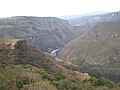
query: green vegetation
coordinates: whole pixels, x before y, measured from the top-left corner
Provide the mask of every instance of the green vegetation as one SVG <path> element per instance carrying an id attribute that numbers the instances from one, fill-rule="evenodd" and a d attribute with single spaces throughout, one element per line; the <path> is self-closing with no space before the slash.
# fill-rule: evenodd
<path id="1" fill-rule="evenodd" d="M 30 65 L 6 65 L 4 68 L 0 68 L 0 90 L 29 90 L 30 88 L 34 88 L 36 90 L 35 88 L 39 88 L 37 89 L 44 88 L 40 90 L 50 90 L 48 89 L 51 88 L 53 90 L 108 90 L 116 88 L 120 89 L 120 85 L 118 82 L 117 84 L 109 80 L 102 77 L 98 79 L 94 77 L 92 77 L 88 80 L 80 81 L 76 79 L 69 79 L 62 74 L 62 72 L 57 72 L 53 74 L 48 74 L 46 70 L 42 68 L 37 68 Z M 46 86 L 46 89 L 45 88 Z"/>
<path id="2" fill-rule="evenodd" d="M 89 75 L 86 75 L 77 71 L 72 71 L 72 69 L 68 69 L 64 67 L 66 64 L 71 65 L 73 64 L 69 62 L 65 63 L 67 64 L 61 63 L 61 64 L 57 61 L 55 60 L 51 57 L 44 53 L 43 53 L 30 45 L 27 44 L 26 41 L 22 40 L 23 41 L 18 41 L 15 46 L 14 49 L 8 48 L 11 46 L 9 45 L 2 49 L 0 49 L 0 90 L 105 90 L 116 89 L 116 88 L 120 89 L 120 84 L 117 84 L 104 78 L 97 79 L 95 78 L 90 78 L 89 80 Z M 84 81 L 83 79 L 84 77 Z"/>
<path id="3" fill-rule="evenodd" d="M 115 85 L 115 83 L 103 77 L 102 77 L 98 79 L 94 77 L 90 78 L 92 79 L 86 80 L 89 81 L 93 84 L 92 85 L 96 87 L 101 86 L 105 86 L 111 88 L 113 88 Z M 86 82 L 86 81 L 85 80 L 85 82 Z"/>
<path id="4" fill-rule="evenodd" d="M 0 68 L 4 68 L 7 64 L 8 63 L 4 60 L 0 60 Z"/>
<path id="5" fill-rule="evenodd" d="M 20 77 L 16 77 L 16 85 L 18 89 L 22 88 L 23 86 L 24 85 L 32 83 L 31 82 L 30 78 L 27 76 L 26 76 L 22 78 Z"/>
<path id="6" fill-rule="evenodd" d="M 101 77 L 105 77 L 116 82 L 120 82 L 120 28 L 120 22 L 104 22 L 97 24 L 94 28 L 86 33 L 81 37 L 81 36 L 74 40 L 73 40 L 64 47 L 59 53 L 59 57 L 64 60 L 69 60 L 73 63 L 77 65 L 80 70 L 80 71 L 89 73 L 89 74 L 98 78 Z"/>

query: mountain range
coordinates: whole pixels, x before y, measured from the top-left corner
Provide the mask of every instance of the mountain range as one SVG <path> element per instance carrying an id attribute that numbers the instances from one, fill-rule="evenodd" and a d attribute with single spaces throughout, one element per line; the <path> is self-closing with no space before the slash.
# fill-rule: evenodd
<path id="1" fill-rule="evenodd" d="M 95 11 L 97 12 L 92 12 L 79 15 L 71 15 L 61 16 L 60 18 L 64 19 L 69 20 L 75 19 L 87 16 L 92 16 L 99 15 L 103 15 L 107 13 L 111 13 L 108 11 Z"/>
<path id="2" fill-rule="evenodd" d="M 78 36 L 80 32 L 73 29 L 73 28 L 69 23 L 68 21 L 53 17 L 29 17 L 23 16 L 19 16 L 17 17 L 5 18 L 1 18 L 0 21 L 0 38 L 3 39 L 24 39 L 31 43 L 40 49 L 44 50 L 42 51 L 47 51 L 49 48 L 54 49 L 58 48 L 63 46 L 71 40 Z"/>
<path id="3" fill-rule="evenodd" d="M 18 16 L 7 18 L 1 18 L 0 21 L 0 90 L 120 90 L 120 83 L 119 85 L 120 79 L 120 45 L 120 12 L 107 13 L 96 15 L 84 16 L 77 19 L 68 20 L 64 20 L 59 18 L 53 17 L 38 17 Z M 50 53 L 54 51 L 55 56 L 53 58 Z"/>
<path id="4" fill-rule="evenodd" d="M 69 20 L 69 21 L 72 26 L 86 26 L 90 28 L 95 26 L 97 23 L 104 22 L 113 22 L 120 21 L 120 12 L 113 12 L 109 13 L 99 14 L 101 15 L 97 14 L 99 15 L 85 16 L 78 18 Z"/>

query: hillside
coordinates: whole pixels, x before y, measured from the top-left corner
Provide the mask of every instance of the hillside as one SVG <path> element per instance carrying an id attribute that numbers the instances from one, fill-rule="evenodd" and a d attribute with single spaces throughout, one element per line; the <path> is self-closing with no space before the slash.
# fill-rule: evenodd
<path id="1" fill-rule="evenodd" d="M 69 20 L 69 22 L 74 29 L 75 30 L 79 32 L 77 33 L 81 33 L 78 35 L 81 35 L 90 30 L 93 30 L 91 29 L 99 23 L 106 22 L 119 22 L 120 20 L 120 12 L 105 12 L 107 13 L 103 12 L 104 13 L 100 12 L 102 13 L 97 12 L 99 13 L 95 12 L 97 13 L 86 14 L 78 18 L 72 19 Z"/>
<path id="2" fill-rule="evenodd" d="M 73 28 L 68 22 L 68 21 L 53 17 L 34 17 L 20 16 L 16 16 L 18 17 L 5 18 L 1 18 L 0 21 L 0 39 L 24 39 L 36 46 L 44 51 L 47 51 L 49 48 L 54 49 L 58 48 L 65 45 L 67 43 L 78 35 L 79 35 L 80 32 L 77 31 L 73 29 Z"/>
<path id="3" fill-rule="evenodd" d="M 47 54 L 42 52 L 35 47 L 34 47 L 26 42 L 25 40 L 20 40 L 16 39 L 12 40 L 14 39 L 10 39 L 8 40 L 0 40 L 0 60 L 5 59 L 7 63 L 18 65 L 21 64 L 29 64 L 39 68 L 43 68 L 49 73 L 54 73 L 58 71 L 60 71 L 64 73 L 68 78 L 72 76 L 73 74 L 73 78 L 75 76 L 77 79 L 77 76 L 74 72 L 70 71 L 70 69 L 66 69 L 66 68 L 60 65 L 59 66 L 59 61 L 56 60 Z M 85 75 L 81 73 L 81 77 Z M 82 78 L 78 78 L 79 79 L 84 79 Z M 71 75 L 69 75 L 70 73 Z M 72 69 L 72 66 L 71 67 Z"/>
<path id="4" fill-rule="evenodd" d="M 71 25 L 74 26 L 81 26 L 84 27 L 82 26 L 86 27 L 90 27 L 88 28 L 94 27 L 97 23 L 104 22 L 113 22 L 120 21 L 120 12 L 110 12 L 112 13 L 107 13 L 95 15 L 90 15 L 92 16 L 89 15 L 74 19 L 69 20 Z"/>
<path id="5" fill-rule="evenodd" d="M 34 47 L 26 42 L 25 40 L 15 39 L 4 39 L 0 40 L 0 90 L 89 90 L 87 89 L 92 90 L 119 90 L 120 86 L 119 82 L 118 84 L 117 84 L 107 79 L 103 78 L 103 77 L 99 79 L 92 77 L 91 77 L 86 73 L 82 73 L 78 71 L 74 71 L 72 68 L 72 67 L 76 67 L 76 66 L 68 61 L 66 62 L 61 62 L 57 61 L 53 58 L 45 53 L 42 52 L 35 47 Z M 70 65 L 70 69 L 68 66 L 66 69 L 66 65 Z M 98 83 L 93 83 L 96 82 Z"/>
<path id="6" fill-rule="evenodd" d="M 115 81 L 119 82 L 120 80 L 120 46 L 120 22 L 103 22 L 105 23 L 100 23 L 96 25 L 93 29 L 89 31 L 82 36 L 81 36 L 67 44 L 64 48 L 60 51 L 59 56 L 62 60 L 70 60 L 79 66 L 80 69 L 84 72 L 89 72 L 89 74 L 99 77 L 103 76 L 108 78 L 114 81 Z"/>
<path id="7" fill-rule="evenodd" d="M 39 78 L 40 78 L 42 77 L 38 75 L 39 74 L 34 72 L 42 72 L 44 71 L 39 71 L 39 67 L 40 69 L 44 69 L 46 74 L 49 73 L 48 75 L 50 74 L 54 74 L 58 72 L 60 72 L 65 76 L 63 77 L 71 78 L 75 78 L 79 80 L 89 79 L 89 75 L 87 74 L 80 73 L 79 71 L 71 71 L 70 69 L 66 69 L 66 68 L 60 65 L 59 66 L 59 62 L 50 56 L 40 51 L 36 48 L 29 44 L 24 40 L 12 39 L 7 39 L 3 40 L 0 40 L 0 67 L 10 68 L 8 69 L 16 74 L 14 76 L 12 73 L 12 77 L 16 76 L 16 78 L 19 78 L 16 73 L 22 73 L 24 75 L 22 76 L 20 75 L 21 78 L 29 79 L 30 78 L 32 79 L 30 75 L 28 74 L 33 75 L 33 80 L 38 77 Z M 24 68 L 31 68 L 32 70 L 29 70 L 32 72 L 30 73 L 28 69 L 27 72 Z M 40 81 L 39 83 L 38 81 L 38 85 L 43 82 L 44 83 L 46 83 L 41 80 L 41 78 Z M 3 74 L 4 74 L 4 72 L 0 70 L 0 75 Z M 44 89 L 46 85 L 43 84 L 43 89 L 41 90 L 45 90 Z M 34 66 L 35 68 L 36 66 L 35 71 L 31 71 L 33 70 L 34 70 Z M 50 86 L 52 89 L 52 87 L 54 88 L 51 84 Z M 6 73 L 10 73 L 8 70 Z M 48 81 L 47 84 L 49 85 Z M 21 66 L 22 64 L 23 66 L 23 67 Z M 50 88 L 46 89 L 48 90 Z M 14 90 L 16 89 L 11 89 Z M 17 68 L 17 72 L 16 70 Z M 26 71 L 26 73 L 24 72 Z M 37 85 L 36 83 L 35 85 Z M 20 72 L 19 71 L 20 69 Z M 52 79 L 52 76 L 51 77 Z"/>

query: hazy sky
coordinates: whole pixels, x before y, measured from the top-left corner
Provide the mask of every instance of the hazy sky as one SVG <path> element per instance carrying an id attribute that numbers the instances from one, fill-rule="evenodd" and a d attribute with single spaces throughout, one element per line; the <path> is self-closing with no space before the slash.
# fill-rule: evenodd
<path id="1" fill-rule="evenodd" d="M 82 14 L 91 12 L 100 11 L 119 11 L 120 9 L 120 0 L 0 0 L 0 17 L 4 17 L 17 16 L 58 16 L 71 15 Z"/>

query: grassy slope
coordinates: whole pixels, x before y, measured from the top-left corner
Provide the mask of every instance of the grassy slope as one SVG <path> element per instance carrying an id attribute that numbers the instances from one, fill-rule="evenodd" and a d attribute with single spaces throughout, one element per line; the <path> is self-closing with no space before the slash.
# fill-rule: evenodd
<path id="1" fill-rule="evenodd" d="M 119 85 L 116 85 L 115 83 L 103 78 L 99 79 L 94 79 L 96 78 L 87 79 L 89 78 L 87 74 L 83 74 L 78 72 L 79 71 L 74 71 L 74 72 L 69 69 L 66 69 L 65 67 L 64 62 L 59 65 L 58 66 L 59 62 L 56 61 L 52 58 L 46 54 L 45 54 L 28 44 L 23 40 L 17 41 L 19 40 L 5 40 L 7 41 L 2 40 L 1 42 L 0 40 L 0 90 L 34 90 L 78 90 L 103 90 L 103 89 L 107 90 L 114 89 L 119 90 Z M 66 62 L 65 64 L 74 65 L 69 62 Z M 11 46 L 14 45 L 13 42 L 15 43 L 15 47 Z M 84 79 L 86 81 L 81 81 Z"/>
<path id="2" fill-rule="evenodd" d="M 120 81 L 119 75 L 120 69 L 119 71 L 120 65 L 120 45 L 120 36 L 119 38 L 120 30 L 120 23 L 118 22 L 112 22 L 108 23 L 103 23 L 99 24 L 90 31 L 82 36 L 74 40 L 67 45 L 66 46 L 60 53 L 60 57 L 63 59 L 69 59 L 79 65 L 79 67 L 86 70 L 93 75 L 100 76 L 104 76 L 115 81 Z M 98 70 L 98 72 L 96 71 L 95 73 L 94 69 L 97 70 Z M 113 72 L 115 73 L 110 73 Z"/>

